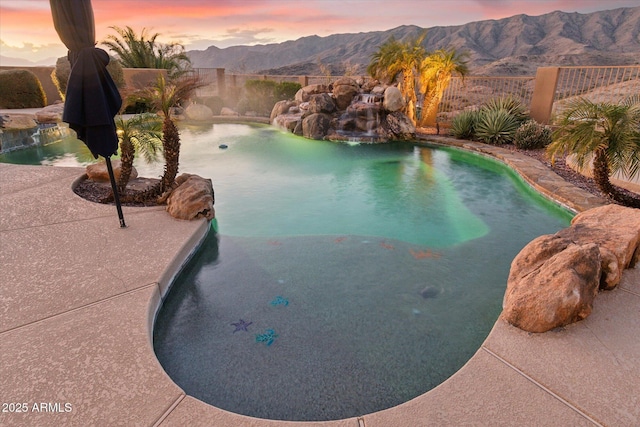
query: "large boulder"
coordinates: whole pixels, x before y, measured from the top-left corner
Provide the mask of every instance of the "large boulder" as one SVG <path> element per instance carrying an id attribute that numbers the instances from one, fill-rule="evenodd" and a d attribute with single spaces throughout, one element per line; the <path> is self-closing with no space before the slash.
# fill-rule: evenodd
<path id="1" fill-rule="evenodd" d="M 329 89 L 326 85 L 322 84 L 312 84 L 299 89 L 295 96 L 295 101 L 299 102 L 305 102 L 309 101 L 311 95 L 323 93 L 328 93 Z"/>
<path id="2" fill-rule="evenodd" d="M 394 86 L 387 87 L 384 92 L 384 99 L 383 106 L 386 111 L 390 112 L 394 112 L 399 111 L 403 109 L 405 105 L 404 99 L 401 92 L 398 88 Z"/>
<path id="3" fill-rule="evenodd" d="M 0 128 L 10 130 L 33 130 L 35 131 L 38 126 L 34 115 L 30 114 L 26 114 L 20 113 L 15 114 L 6 114 L 0 115 Z"/>
<path id="4" fill-rule="evenodd" d="M 91 164 L 86 167 L 86 172 L 88 179 L 98 182 L 109 182 L 110 180 L 107 167 L 106 162 L 102 161 L 97 163 Z M 111 161 L 114 174 L 116 181 L 119 179 L 121 171 L 121 162 L 118 158 Z M 137 178 L 138 174 L 137 170 L 132 165 L 132 172 L 131 170 L 130 180 Z"/>
<path id="5" fill-rule="evenodd" d="M 277 102 L 274 106 L 270 115 L 270 123 L 273 123 L 274 119 L 280 115 L 287 114 L 292 107 L 297 106 L 298 102 L 286 100 L 282 100 Z"/>
<path id="6" fill-rule="evenodd" d="M 612 204 L 588 210 L 577 215 L 573 219 L 570 227 L 572 239 L 583 242 L 587 241 L 596 243 L 599 247 L 613 253 L 617 258 L 620 270 L 634 267 L 640 255 L 638 248 L 640 244 L 640 210 Z"/>
<path id="7" fill-rule="evenodd" d="M 311 114 L 316 113 L 324 113 L 329 114 L 333 113 L 336 109 L 336 105 L 330 95 L 326 93 L 311 95 L 309 99 L 309 103 L 308 110 Z"/>
<path id="8" fill-rule="evenodd" d="M 416 135 L 416 130 L 415 126 L 407 116 L 400 112 L 396 111 L 387 115 L 385 121 L 382 123 L 385 130 L 389 135 L 389 139 L 404 140 L 408 140 L 415 139 Z"/>
<path id="9" fill-rule="evenodd" d="M 341 111 L 345 110 L 350 105 L 354 98 L 359 92 L 359 89 L 357 85 L 354 80 L 348 79 L 353 81 L 354 85 L 348 84 L 335 84 L 334 82 L 333 97 L 334 97 L 337 109 Z"/>
<path id="10" fill-rule="evenodd" d="M 194 121 L 208 121 L 212 120 L 213 116 L 213 111 L 208 106 L 201 104 L 197 104 L 193 103 L 186 107 L 184 111 L 184 115 L 187 120 Z"/>
<path id="11" fill-rule="evenodd" d="M 541 236 L 528 244 L 513 261 L 504 298 L 502 318 L 514 325 L 531 332 L 542 332 L 583 319 L 591 312 L 592 301 L 599 289 L 606 290 L 612 289 L 620 283 L 623 269 L 634 267 L 640 255 L 640 210 L 610 204 L 585 211 L 573 218 L 571 226 L 560 231 L 554 235 Z"/>
<path id="12" fill-rule="evenodd" d="M 36 120 L 40 123 L 48 123 L 52 124 L 62 122 L 62 118 L 64 107 L 64 103 L 60 102 L 45 107 L 41 110 L 35 113 Z"/>
<path id="13" fill-rule="evenodd" d="M 594 299 L 598 291 L 600 279 L 600 253 L 596 244 L 576 244 L 565 238 L 556 235 L 550 236 L 539 237 L 526 246 L 513 261 L 503 302 L 502 318 L 518 328 L 531 332 L 543 332 L 584 319 L 591 313 Z"/>
<path id="14" fill-rule="evenodd" d="M 311 139 L 321 140 L 328 132 L 330 128 L 331 120 L 330 116 L 320 113 L 315 113 L 305 117 L 302 121 L 302 133 L 304 137 Z"/>
<path id="15" fill-rule="evenodd" d="M 200 218 L 205 218 L 209 221 L 215 217 L 214 202 L 214 192 L 211 179 L 206 179 L 196 175 L 186 174 L 182 174 L 176 180 L 178 187 L 173 190 L 167 199 L 167 204 L 166 209 L 172 217 L 180 219 L 189 220 Z"/>

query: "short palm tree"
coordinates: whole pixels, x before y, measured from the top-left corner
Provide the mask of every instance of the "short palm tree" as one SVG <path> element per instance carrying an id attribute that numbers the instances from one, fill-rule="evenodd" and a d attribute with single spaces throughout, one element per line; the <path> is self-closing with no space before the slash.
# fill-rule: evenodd
<path id="1" fill-rule="evenodd" d="M 460 53 L 453 49 L 440 49 L 429 55 L 423 60 L 420 68 L 421 72 L 419 76 L 420 87 L 425 101 L 420 122 L 424 125 L 435 125 L 439 105 L 445 90 L 448 86 L 453 75 L 460 75 L 463 79 L 468 74 L 469 70 L 467 63 L 468 54 L 466 52 Z"/>
<path id="2" fill-rule="evenodd" d="M 124 192 L 132 171 L 133 163 L 136 151 L 141 154 L 148 163 L 156 161 L 159 153 L 162 149 L 162 121 L 158 115 L 146 113 L 144 114 L 136 115 L 128 119 L 118 115 L 115 121 L 121 154 L 121 170 L 117 184 L 119 191 Z"/>
<path id="3" fill-rule="evenodd" d="M 404 111 L 414 124 L 416 123 L 416 106 L 417 102 L 416 89 L 416 77 L 420 74 L 420 70 L 422 62 L 427 55 L 426 51 L 422 44 L 426 36 L 426 32 L 424 32 L 417 37 L 406 42 L 402 42 L 397 40 L 392 36 L 389 40 L 380 46 L 378 50 L 372 56 L 370 64 L 368 65 L 367 72 L 373 77 L 389 84 L 398 81 L 398 89 L 402 92 L 405 103 Z"/>
<path id="4" fill-rule="evenodd" d="M 112 28 L 118 35 L 108 35 L 106 39 L 101 43 L 106 46 L 118 56 L 123 67 L 128 68 L 147 68 L 166 69 L 169 76 L 174 78 L 183 74 L 191 68 L 191 64 L 183 46 L 176 43 L 165 44 L 157 42 L 156 40 L 160 34 L 156 33 L 149 35 L 145 27 L 139 35 L 130 27 L 121 28 L 113 25 Z"/>
<path id="5" fill-rule="evenodd" d="M 555 123 L 559 126 L 553 135 L 554 142 L 547 148 L 553 159 L 557 155 L 573 154 L 578 166 L 582 168 L 588 162 L 593 160 L 593 178 L 600 191 L 613 200 L 627 206 L 640 208 L 640 200 L 626 195 L 611 184 L 610 174 L 620 171 L 631 177 L 637 175 L 640 165 L 640 98 L 632 97 L 619 104 L 605 102 L 595 103 L 581 97 L 568 104 L 566 109 L 559 115 Z"/>
<path id="6" fill-rule="evenodd" d="M 148 101 L 153 106 L 162 113 L 163 117 L 162 128 L 162 136 L 163 152 L 165 160 L 164 172 L 160 184 L 159 190 L 160 194 L 164 193 L 172 188 L 177 175 L 179 166 L 180 138 L 178 130 L 172 116 L 173 108 L 188 100 L 195 90 L 203 84 L 200 81 L 197 77 L 182 77 L 174 81 L 167 81 L 163 75 L 159 75 L 156 85 L 148 89 L 143 95 Z"/>

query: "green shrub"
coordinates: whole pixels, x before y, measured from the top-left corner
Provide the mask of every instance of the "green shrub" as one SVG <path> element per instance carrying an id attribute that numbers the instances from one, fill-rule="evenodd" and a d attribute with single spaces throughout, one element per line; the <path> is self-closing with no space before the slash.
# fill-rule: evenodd
<path id="1" fill-rule="evenodd" d="M 472 139 L 475 134 L 475 128 L 479 113 L 476 111 L 471 110 L 467 110 L 460 113 L 454 117 L 451 123 L 450 134 L 455 137 L 461 139 Z"/>
<path id="2" fill-rule="evenodd" d="M 293 100 L 297 92 L 302 88 L 301 84 L 293 82 L 286 82 L 286 81 L 277 84 L 275 88 L 275 95 L 276 101 L 287 100 Z"/>
<path id="3" fill-rule="evenodd" d="M 520 123 L 516 117 L 508 111 L 503 109 L 488 109 L 480 112 L 475 127 L 475 137 L 485 143 L 495 145 L 507 144 L 513 141 L 514 135 L 516 131 L 519 127 Z"/>
<path id="4" fill-rule="evenodd" d="M 511 96 L 505 96 L 507 97 L 492 98 L 485 102 L 481 108 L 484 111 L 489 111 L 504 110 L 511 115 L 520 123 L 525 122 L 528 118 L 525 108 L 521 101 Z"/>
<path id="5" fill-rule="evenodd" d="M 69 61 L 67 57 L 62 57 L 57 59 L 55 68 L 52 72 L 51 77 L 59 92 L 62 99 L 64 99 L 71 68 Z M 110 57 L 110 61 L 107 66 L 107 70 L 111 76 L 118 89 L 123 89 L 125 86 L 124 75 L 122 67 L 120 63 L 117 59 Z"/>
<path id="6" fill-rule="evenodd" d="M 0 71 L 0 108 L 12 109 L 33 108 L 41 108 L 46 106 L 47 102 L 45 93 L 39 80 L 31 71 L 15 69 L 16 70 L 8 70 Z"/>
<path id="7" fill-rule="evenodd" d="M 540 124 L 534 120 L 527 120 L 515 131 L 513 142 L 516 147 L 523 149 L 533 149 L 544 148 L 552 142 L 552 133 L 549 127 Z"/>
<path id="8" fill-rule="evenodd" d="M 236 110 L 239 114 L 243 115 L 249 111 L 253 111 L 262 116 L 269 116 L 273 107 L 276 102 L 276 93 L 277 83 L 272 80 L 246 80 L 244 87 L 244 92 L 243 96 L 238 103 Z"/>

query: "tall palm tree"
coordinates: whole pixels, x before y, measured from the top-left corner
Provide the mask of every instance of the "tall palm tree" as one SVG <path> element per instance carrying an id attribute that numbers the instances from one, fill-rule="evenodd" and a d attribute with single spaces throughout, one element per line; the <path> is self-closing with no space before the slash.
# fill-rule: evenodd
<path id="1" fill-rule="evenodd" d="M 640 208 L 640 200 L 626 195 L 611 184 L 610 174 L 620 171 L 631 177 L 637 175 L 640 165 L 640 98 L 632 97 L 619 104 L 605 102 L 596 103 L 584 98 L 579 98 L 568 104 L 566 109 L 558 116 L 556 123 L 559 127 L 553 134 L 554 142 L 547 148 L 553 159 L 556 155 L 574 154 L 577 165 L 582 169 L 589 161 L 593 160 L 593 178 L 600 191 L 605 195 L 615 201 L 628 206 Z"/>
<path id="2" fill-rule="evenodd" d="M 156 33 L 149 35 L 145 27 L 139 35 L 130 27 L 121 28 L 113 25 L 111 28 L 118 34 L 116 35 L 111 34 L 101 43 L 106 46 L 118 56 L 123 67 L 128 68 L 146 68 L 167 69 L 169 77 L 177 77 L 183 74 L 191 68 L 191 64 L 183 46 L 177 43 L 164 44 L 156 41 L 160 34 Z"/>
<path id="3" fill-rule="evenodd" d="M 405 101 L 405 106 L 404 111 L 414 124 L 416 123 L 416 106 L 417 102 L 416 87 L 416 79 L 421 71 L 422 62 L 427 55 L 426 51 L 422 44 L 426 36 L 426 31 L 415 38 L 404 42 L 396 40 L 393 36 L 379 47 L 378 51 L 374 52 L 370 63 L 367 68 L 367 72 L 373 77 L 389 84 L 398 81 L 398 88 L 401 92 Z"/>
<path id="4" fill-rule="evenodd" d="M 424 97 L 424 102 L 421 119 L 421 124 L 426 125 L 435 125 L 438 108 L 443 95 L 450 82 L 451 78 L 454 74 L 460 75 L 463 79 L 469 73 L 468 62 L 468 52 L 459 53 L 453 48 L 449 49 L 440 49 L 427 56 L 422 62 L 419 79 L 421 91 Z"/>
<path id="5" fill-rule="evenodd" d="M 142 154 L 145 160 L 149 163 L 156 161 L 159 153 L 162 149 L 162 121 L 158 115 L 146 113 L 134 116 L 128 119 L 118 116 L 115 121 L 121 154 L 121 170 L 117 184 L 120 192 L 124 192 L 132 171 L 133 163 L 136 151 Z"/>
<path id="6" fill-rule="evenodd" d="M 173 81 L 167 81 L 163 75 L 159 75 L 157 82 L 155 86 L 147 89 L 143 96 L 153 106 L 162 113 L 163 117 L 162 128 L 162 138 L 163 152 L 165 160 L 164 172 L 160 184 L 159 190 L 160 194 L 164 193 L 172 188 L 178 172 L 179 164 L 180 138 L 178 130 L 172 116 L 173 108 L 188 100 L 195 90 L 202 85 L 201 81 L 196 77 L 191 76 L 187 77 L 185 76 Z"/>

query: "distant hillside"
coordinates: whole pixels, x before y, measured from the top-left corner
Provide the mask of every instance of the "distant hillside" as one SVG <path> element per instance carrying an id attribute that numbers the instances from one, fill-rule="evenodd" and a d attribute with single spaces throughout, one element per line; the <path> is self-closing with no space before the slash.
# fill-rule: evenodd
<path id="1" fill-rule="evenodd" d="M 429 51 L 449 47 L 469 52 L 471 73 L 478 75 L 532 75 L 538 66 L 559 65 L 628 65 L 640 63 L 640 7 L 595 12 L 590 14 L 568 13 L 558 11 L 539 16 L 518 15 L 500 20 L 485 20 L 458 26 L 428 28 L 424 45 Z M 373 52 L 392 35 L 398 39 L 416 37 L 423 29 L 416 26 L 402 26 L 390 30 L 352 34 L 338 34 L 325 37 L 311 36 L 276 44 L 249 46 L 236 46 L 222 49 L 212 46 L 205 50 L 187 52 L 195 67 L 227 68 L 227 72 L 290 75 L 304 74 L 311 75 L 325 74 L 322 67 L 327 68 L 336 76 L 348 70 L 352 74 L 363 74 Z"/>

